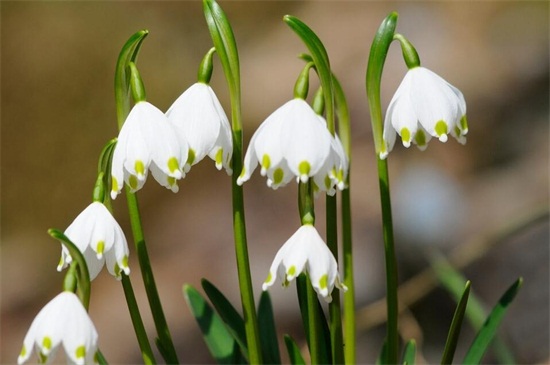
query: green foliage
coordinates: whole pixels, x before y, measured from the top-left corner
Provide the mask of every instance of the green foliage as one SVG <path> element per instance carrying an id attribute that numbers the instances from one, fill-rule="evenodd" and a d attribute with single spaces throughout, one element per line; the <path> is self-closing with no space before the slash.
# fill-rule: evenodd
<path id="1" fill-rule="evenodd" d="M 292 365 L 304 365 L 306 364 L 304 359 L 303 358 L 299 348 L 295 341 L 292 337 L 288 335 L 284 335 L 284 339 L 287 350 L 289 355 L 290 361 Z"/>
<path id="2" fill-rule="evenodd" d="M 442 357 L 441 364 L 452 364 L 453 359 L 465 314 L 467 306 L 470 290 L 470 281 L 467 281 L 462 295 L 455 311 L 448 334 L 447 340 L 445 345 L 444 350 Z"/>
<path id="3" fill-rule="evenodd" d="M 265 291 L 261 294 L 258 311 L 258 324 L 260 335 L 262 354 L 262 358 L 265 364 L 281 364 L 277 334 L 274 317 L 272 303 L 268 292 Z"/>
<path id="4" fill-rule="evenodd" d="M 405 365 L 414 365 L 416 362 L 416 342 L 414 339 L 410 339 L 407 343 L 404 350 L 402 363 Z"/>

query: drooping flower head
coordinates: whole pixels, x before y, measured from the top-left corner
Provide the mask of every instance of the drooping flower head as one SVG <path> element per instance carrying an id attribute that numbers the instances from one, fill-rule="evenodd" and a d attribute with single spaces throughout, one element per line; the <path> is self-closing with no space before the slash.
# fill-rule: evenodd
<path id="1" fill-rule="evenodd" d="M 183 171 L 188 172 L 191 166 L 199 162 L 207 155 L 215 162 L 219 171 L 224 167 L 229 175 L 232 171 L 230 164 L 232 153 L 232 142 L 231 127 L 224 111 L 212 88 L 207 83 L 197 82 L 185 91 L 172 105 L 168 110 L 166 115 L 177 131 L 181 141 L 188 142 L 188 156 Z"/>
<path id="2" fill-rule="evenodd" d="M 389 105 L 385 120 L 383 138 L 385 150 L 381 151 L 380 157 L 384 159 L 392 149 L 396 138 L 396 132 L 400 135 L 404 146 L 408 148 L 412 142 L 421 149 L 425 149 L 429 140 L 434 136 L 442 142 L 446 142 L 449 133 L 461 143 L 465 143 L 468 130 L 466 115 L 466 105 L 463 95 L 459 90 L 431 71 L 423 67 L 419 66 L 409 69 Z"/>
<path id="3" fill-rule="evenodd" d="M 122 271 L 129 276 L 128 257 L 129 251 L 124 233 L 119 225 L 106 207 L 101 202 L 94 202 L 81 212 L 66 230 L 65 234 L 78 248 L 82 252 L 89 270 L 90 280 L 93 280 L 99 273 L 105 263 L 109 272 L 119 280 Z M 60 271 L 73 261 L 66 247 L 62 246 L 61 258 L 57 269 Z"/>
<path id="4" fill-rule="evenodd" d="M 244 160 L 244 167 L 236 183 L 240 185 L 249 180 L 257 165 L 261 165 L 261 175 L 268 178 L 267 184 L 274 189 L 285 185 L 295 177 L 305 183 L 312 177 L 317 177 L 324 182 L 326 176 L 332 176 L 332 170 L 334 166 L 335 143 L 322 118 L 318 116 L 306 101 L 300 98 L 296 98 L 282 105 L 264 121 L 253 135 Z"/>
<path id="5" fill-rule="evenodd" d="M 52 359 L 62 343 L 68 362 L 74 364 L 87 364 L 98 363 L 95 358 L 98 346 L 98 334 L 88 314 L 78 298 L 73 292 L 65 291 L 58 295 L 42 308 L 33 321 L 24 339 L 23 347 L 17 361 L 19 365 L 25 363 L 31 356 L 34 350 L 38 353 L 40 362 L 45 363 Z"/>
<path id="6" fill-rule="evenodd" d="M 273 262 L 270 268 L 268 276 L 262 287 L 264 291 L 274 284 L 277 277 L 285 287 L 299 275 L 303 272 L 307 273 L 316 292 L 327 302 L 331 302 L 332 299 L 331 294 L 335 286 L 343 291 L 348 290 L 340 281 L 335 258 L 313 225 L 305 224 L 298 229 L 284 244 L 277 253 Z"/>

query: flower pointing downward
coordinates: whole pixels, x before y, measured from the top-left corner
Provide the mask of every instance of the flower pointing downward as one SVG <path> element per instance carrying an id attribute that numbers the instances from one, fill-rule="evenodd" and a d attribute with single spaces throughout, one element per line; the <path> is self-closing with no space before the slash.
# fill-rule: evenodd
<path id="1" fill-rule="evenodd" d="M 335 286 L 343 291 L 348 290 L 340 281 L 337 269 L 337 262 L 329 249 L 317 231 L 314 226 L 306 224 L 299 228 L 285 243 L 278 252 L 272 264 L 267 278 L 262 287 L 264 291 L 268 289 L 278 277 L 284 286 L 288 284 L 304 271 L 308 273 L 312 285 L 319 296 L 323 297 L 326 302 L 332 302 L 331 294 Z"/>
<path id="2" fill-rule="evenodd" d="M 94 202 L 82 211 L 66 230 L 65 234 L 78 248 L 82 252 L 89 270 L 90 280 L 92 280 L 99 274 L 105 262 L 109 272 L 119 280 L 121 277 L 121 270 L 129 276 L 128 257 L 129 251 L 126 239 L 121 228 L 106 207 L 101 202 Z M 73 261 L 66 247 L 62 245 L 62 252 L 60 261 L 57 269 L 60 271 Z"/>
<path id="3" fill-rule="evenodd" d="M 167 112 L 166 115 L 175 128 L 182 144 L 187 143 L 189 150 L 187 159 L 184 168 L 187 173 L 191 166 L 199 162 L 207 155 L 215 161 L 218 170 L 225 168 L 229 175 L 232 171 L 230 165 L 232 153 L 232 142 L 231 127 L 224 111 L 212 88 L 207 83 L 197 82 L 185 91 L 172 105 Z"/>
<path id="4" fill-rule="evenodd" d="M 436 137 L 442 142 L 446 142 L 449 133 L 464 145 L 468 130 L 466 114 L 466 104 L 463 95 L 459 90 L 431 71 L 419 65 L 409 70 L 398 88 L 389 105 L 385 119 L 383 135 L 383 145 L 380 154 L 380 158 L 384 159 L 392 149 L 396 138 L 396 132 L 400 135 L 404 146 L 408 147 L 414 142 L 421 150 L 425 149 L 431 137 Z"/>
<path id="5" fill-rule="evenodd" d="M 152 172 L 154 178 L 162 185 L 174 192 L 178 191 L 176 180 L 180 179 L 185 175 L 182 171 L 183 164 L 187 159 L 187 144 L 183 141 L 178 140 L 173 126 L 159 109 L 146 101 L 139 101 L 133 107 L 121 129 L 118 137 L 118 141 L 113 154 L 112 167 L 112 185 L 111 196 L 113 200 L 121 192 L 123 180 L 129 187 L 133 193 L 141 188 L 146 180 L 148 169 Z"/>
<path id="6" fill-rule="evenodd" d="M 31 356 L 34 350 L 38 353 L 40 362 L 45 363 L 54 356 L 61 343 L 67 355 L 68 363 L 83 364 L 97 363 L 96 356 L 98 345 L 98 334 L 88 314 L 78 298 L 73 292 L 65 291 L 58 295 L 42 308 L 33 321 L 24 339 L 23 347 L 17 361 L 20 365 L 26 362 Z"/>

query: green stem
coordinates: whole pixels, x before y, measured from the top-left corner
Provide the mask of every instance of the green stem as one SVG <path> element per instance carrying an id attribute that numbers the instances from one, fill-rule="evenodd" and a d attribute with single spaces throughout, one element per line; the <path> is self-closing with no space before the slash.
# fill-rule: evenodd
<path id="1" fill-rule="evenodd" d="M 307 291 L 307 303 L 309 316 L 308 317 L 308 324 L 310 340 L 309 343 L 309 347 L 311 360 L 311 364 L 320 364 L 322 356 L 321 353 L 321 343 L 320 332 L 322 329 L 318 327 L 319 309 L 317 295 L 311 283 L 309 276 L 307 276 L 307 285 L 306 283 Z"/>
<path id="2" fill-rule="evenodd" d="M 334 364 L 340 364 L 344 363 L 344 351 L 342 327 L 341 305 L 340 300 L 340 294 L 338 291 L 337 295 L 333 295 L 333 299 L 329 306 L 330 322 L 329 324 L 331 337 L 332 359 Z M 338 263 L 338 247 L 337 216 L 337 204 L 336 195 L 326 197 L 326 233 L 327 245 Z"/>
<path id="3" fill-rule="evenodd" d="M 386 265 L 387 307 L 387 342 L 388 354 L 387 358 L 389 364 L 396 364 L 398 360 L 398 298 L 397 294 L 398 280 L 397 264 L 394 245 L 391 205 L 387 160 L 381 160 L 377 156 L 380 193 L 382 212 L 384 247 Z"/>
<path id="4" fill-rule="evenodd" d="M 137 197 L 126 185 L 126 195 L 131 225 L 139 263 L 152 315 L 162 348 L 161 354 L 169 364 L 179 363 L 162 307 L 158 293 L 145 241 L 138 204 Z"/>
<path id="5" fill-rule="evenodd" d="M 134 293 L 130 278 L 123 273 L 121 273 L 121 281 L 123 288 L 130 315 L 144 362 L 147 365 L 157 364 L 156 363 L 144 326 L 142 320 Z"/>

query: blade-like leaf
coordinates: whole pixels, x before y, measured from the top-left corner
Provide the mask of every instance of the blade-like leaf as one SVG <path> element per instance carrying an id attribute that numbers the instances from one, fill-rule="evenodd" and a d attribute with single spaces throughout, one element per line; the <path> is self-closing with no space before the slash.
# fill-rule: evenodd
<path id="1" fill-rule="evenodd" d="M 130 73 L 129 66 L 130 62 L 136 63 L 137 57 L 142 43 L 144 39 L 148 34 L 148 30 L 140 30 L 130 37 L 123 47 L 119 55 L 116 66 L 115 77 L 115 95 L 117 110 L 117 118 L 119 130 L 121 128 L 130 110 L 131 99 L 131 95 L 129 82 L 130 78 Z"/>
<path id="2" fill-rule="evenodd" d="M 463 362 L 465 364 L 479 364 L 491 341 L 495 335 L 498 328 L 509 306 L 515 297 L 522 285 L 523 279 L 520 277 L 503 295 L 490 313 L 481 329 L 477 334 L 466 355 Z"/>
<path id="3" fill-rule="evenodd" d="M 233 364 L 237 362 L 240 356 L 239 350 L 235 340 L 226 327 L 222 320 L 200 294 L 196 289 L 189 285 L 184 285 L 183 290 L 185 299 L 203 334 L 204 339 L 211 354 L 218 363 L 223 364 Z"/>
<path id="4" fill-rule="evenodd" d="M 403 364 L 406 365 L 414 365 L 416 362 L 416 343 L 414 339 L 410 339 L 407 343 L 404 350 L 403 357 Z"/>
<path id="5" fill-rule="evenodd" d="M 378 357 L 376 360 L 375 364 L 378 365 L 384 364 L 388 364 L 387 358 L 388 354 L 387 353 L 388 349 L 387 340 L 384 340 L 383 344 Z"/>
<path id="6" fill-rule="evenodd" d="M 248 358 L 248 353 L 244 321 L 242 317 L 219 289 L 206 279 L 202 279 L 201 282 L 203 289 L 216 310 L 227 326 L 227 328 L 237 342 L 246 358 Z"/>
<path id="7" fill-rule="evenodd" d="M 260 332 L 260 336 L 262 352 L 262 359 L 265 364 L 280 364 L 281 360 L 277 338 L 277 334 L 274 317 L 272 303 L 268 291 L 263 291 L 260 299 L 258 311 L 258 324 Z"/>
<path id="8" fill-rule="evenodd" d="M 304 359 L 303 358 L 299 348 L 295 341 L 292 337 L 288 335 L 284 335 L 284 339 L 287 350 L 289 355 L 290 361 L 292 365 L 304 365 L 306 364 Z"/>
<path id="9" fill-rule="evenodd" d="M 452 364 L 453 359 L 465 314 L 467 306 L 470 290 L 470 281 L 467 281 L 462 295 L 460 300 L 457 306 L 452 320 L 444 350 L 442 357 L 441 364 Z"/>

